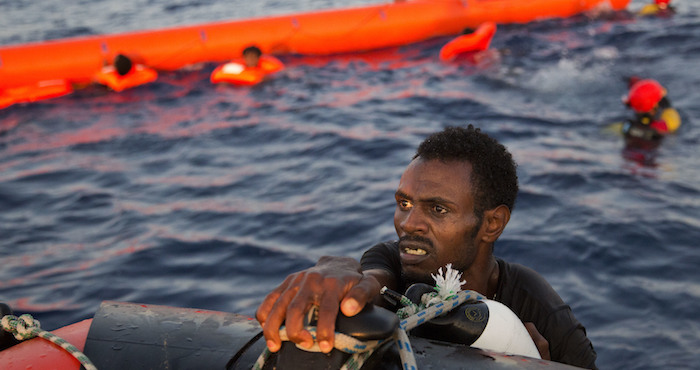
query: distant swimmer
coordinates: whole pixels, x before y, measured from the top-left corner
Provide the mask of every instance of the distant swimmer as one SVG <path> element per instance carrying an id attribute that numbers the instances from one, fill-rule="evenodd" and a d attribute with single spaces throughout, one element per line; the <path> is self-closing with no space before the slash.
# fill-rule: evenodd
<path id="1" fill-rule="evenodd" d="M 113 64 L 104 67 L 95 75 L 94 80 L 96 83 L 104 85 L 117 92 L 130 88 L 155 81 L 158 76 L 157 72 L 153 69 L 143 65 L 135 63 L 128 57 L 122 54 L 118 54 L 115 58 Z"/>
<path id="2" fill-rule="evenodd" d="M 650 144 L 655 147 L 662 139 L 666 135 L 677 131 L 681 124 L 681 119 L 677 110 L 672 107 L 665 88 L 658 81 L 651 79 L 640 79 L 632 76 L 629 83 L 630 88 L 627 95 L 623 98 L 623 102 L 634 111 L 635 116 L 623 124 L 622 131 L 627 145 Z"/>
<path id="3" fill-rule="evenodd" d="M 670 4 L 672 0 L 654 0 L 653 3 L 646 4 L 637 14 L 641 16 L 651 16 L 656 15 L 663 16 L 667 16 L 675 13 L 675 8 Z"/>
<path id="4" fill-rule="evenodd" d="M 263 55 L 261 49 L 256 46 L 248 46 L 242 52 L 242 58 L 233 60 L 216 68 L 212 73 L 210 79 L 212 83 L 220 83 L 224 82 L 239 85 L 254 85 L 263 81 L 266 77 L 283 69 L 285 65 L 278 59 L 269 55 Z"/>

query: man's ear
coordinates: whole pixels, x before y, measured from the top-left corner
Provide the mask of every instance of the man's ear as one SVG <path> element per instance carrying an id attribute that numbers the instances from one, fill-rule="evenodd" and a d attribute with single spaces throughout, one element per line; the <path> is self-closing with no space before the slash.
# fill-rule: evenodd
<path id="1" fill-rule="evenodd" d="M 501 204 L 500 206 L 484 212 L 484 217 L 482 227 L 482 238 L 484 242 L 493 243 L 498 239 L 509 221 L 510 217 L 510 211 L 507 206 Z"/>

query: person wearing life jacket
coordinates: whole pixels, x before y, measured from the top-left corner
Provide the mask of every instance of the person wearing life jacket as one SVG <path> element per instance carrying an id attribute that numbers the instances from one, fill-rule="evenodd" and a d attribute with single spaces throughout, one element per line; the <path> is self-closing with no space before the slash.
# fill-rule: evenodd
<path id="1" fill-rule="evenodd" d="M 623 99 L 624 103 L 634 111 L 635 117 L 626 122 L 621 129 L 627 143 L 658 144 L 666 135 L 677 131 L 681 124 L 681 119 L 677 110 L 672 107 L 665 88 L 658 81 L 651 79 L 640 79 L 636 77 L 631 77 L 629 83 L 629 92 Z"/>
<path id="2" fill-rule="evenodd" d="M 156 80 L 158 76 L 157 72 L 153 69 L 140 64 L 133 63 L 130 58 L 122 54 L 118 54 L 115 58 L 113 64 L 104 67 L 95 75 L 94 80 L 96 83 L 104 85 L 117 92 L 130 88 L 151 82 Z"/>
<path id="3" fill-rule="evenodd" d="M 641 16 L 648 16 L 659 15 L 661 16 L 666 15 L 670 15 L 675 13 L 675 8 L 671 6 L 671 0 L 654 0 L 653 3 L 646 4 L 637 14 Z"/>
<path id="4" fill-rule="evenodd" d="M 255 85 L 266 79 L 266 77 L 283 69 L 284 67 L 283 63 L 275 57 L 267 55 L 263 55 L 261 49 L 253 45 L 245 48 L 242 52 L 242 58 L 231 61 L 216 68 L 212 73 L 210 79 L 212 83 L 218 83 L 225 82 L 238 85 Z"/>

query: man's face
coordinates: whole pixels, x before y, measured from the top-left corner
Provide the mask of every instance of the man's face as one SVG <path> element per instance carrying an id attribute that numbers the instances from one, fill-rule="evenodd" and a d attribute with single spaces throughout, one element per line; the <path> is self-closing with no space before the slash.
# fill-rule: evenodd
<path id="1" fill-rule="evenodd" d="M 255 67 L 257 66 L 259 61 L 259 57 L 256 53 L 252 52 L 248 52 L 243 55 L 244 61 L 247 67 Z"/>
<path id="2" fill-rule="evenodd" d="M 397 205 L 394 216 L 395 229 L 399 237 L 399 247 L 403 273 L 408 283 L 419 282 L 434 283 L 430 275 L 448 263 L 452 263 L 453 267 L 461 271 L 466 271 L 472 264 L 477 252 L 476 241 L 481 222 L 474 214 L 474 200 L 471 182 L 471 163 L 463 161 L 453 161 L 445 163 L 438 160 L 424 160 L 419 157 L 411 162 L 402 176 L 395 196 Z"/>

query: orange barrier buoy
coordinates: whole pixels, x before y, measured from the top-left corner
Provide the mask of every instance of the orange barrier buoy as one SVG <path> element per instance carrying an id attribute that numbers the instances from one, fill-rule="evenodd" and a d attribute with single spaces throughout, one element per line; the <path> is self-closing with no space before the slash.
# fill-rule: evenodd
<path id="1" fill-rule="evenodd" d="M 66 79 L 72 82 L 89 81 L 115 53 L 123 51 L 138 56 L 140 63 L 159 70 L 175 70 L 194 63 L 224 61 L 239 56 L 246 45 L 255 44 L 273 55 L 290 54 L 323 55 L 372 50 L 409 44 L 440 36 L 455 35 L 466 27 L 476 27 L 484 22 L 507 23 L 522 23 L 554 17 L 568 17 L 601 6 L 608 6 L 615 10 L 624 9 L 631 0 L 440 0 L 415 0 L 409 1 L 340 9 L 335 9 L 205 24 L 165 29 L 95 36 L 0 47 L 0 88 L 22 86 L 45 80 Z"/>

